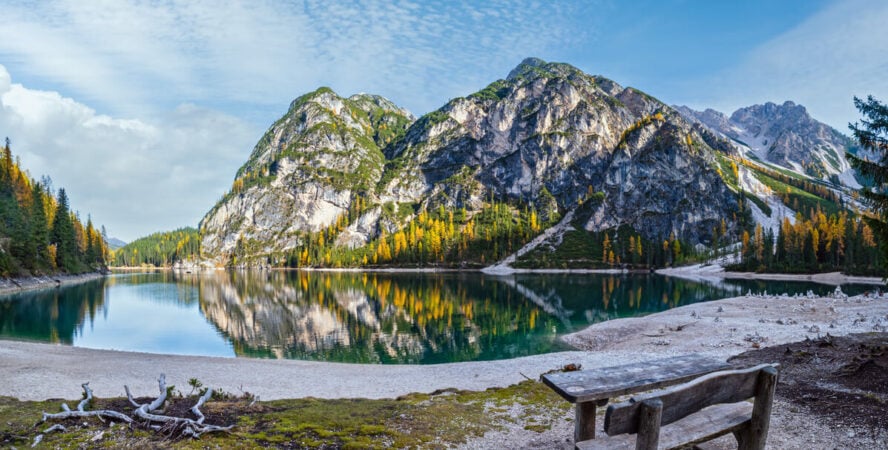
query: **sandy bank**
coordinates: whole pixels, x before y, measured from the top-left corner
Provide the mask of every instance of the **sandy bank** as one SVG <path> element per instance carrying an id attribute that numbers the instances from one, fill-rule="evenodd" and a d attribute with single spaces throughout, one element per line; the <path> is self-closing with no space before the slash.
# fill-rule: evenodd
<path id="1" fill-rule="evenodd" d="M 849 283 L 864 284 L 871 284 L 875 286 L 885 286 L 883 279 L 876 277 L 866 277 L 847 275 L 840 272 L 835 272 L 811 274 L 759 273 L 749 272 L 726 272 L 722 266 L 715 264 L 697 264 L 656 270 L 657 274 L 686 279 L 693 281 L 717 281 L 723 279 L 751 279 L 785 281 L 807 281 L 836 286 Z"/>
<path id="2" fill-rule="evenodd" d="M 259 395 L 264 399 L 311 397 L 326 398 L 356 397 L 373 398 L 389 398 L 413 392 L 428 392 L 449 387 L 481 390 L 493 386 L 507 386 L 524 380 L 523 373 L 532 378 L 571 360 L 591 364 L 604 362 L 602 355 L 585 352 L 566 352 L 499 361 L 458 363 L 438 365 L 365 365 L 286 360 L 271 360 L 165 355 L 86 349 L 68 346 L 14 341 L 0 341 L 0 380 L 0 395 L 13 396 L 21 399 L 76 398 L 80 396 L 80 383 L 88 381 L 98 397 L 123 396 L 123 385 L 128 383 L 136 395 L 156 395 L 156 378 L 160 372 L 166 373 L 169 384 L 185 387 L 189 378 L 198 378 L 206 385 L 236 393 L 241 389 Z"/>
<path id="3" fill-rule="evenodd" d="M 863 295 L 852 297 L 841 295 L 818 297 L 761 296 L 754 295 L 688 305 L 644 317 L 619 319 L 601 323 L 563 338 L 572 345 L 583 350 L 634 351 L 664 355 L 694 352 L 712 354 L 726 358 L 750 349 L 756 344 L 763 347 L 802 340 L 827 334 L 840 335 L 872 331 L 883 332 L 888 330 L 888 295 L 876 296 Z"/>
<path id="4" fill-rule="evenodd" d="M 0 296 L 5 295 L 13 294 L 18 292 L 53 288 L 95 280 L 106 275 L 99 273 L 89 273 L 78 275 L 60 275 L 17 278 L 4 278 L 0 279 Z"/>
<path id="5" fill-rule="evenodd" d="M 164 371 L 171 385 L 186 386 L 189 378 L 199 378 L 204 384 L 237 393 L 242 389 L 259 395 L 264 399 L 311 397 L 328 398 L 353 397 L 384 398 L 451 387 L 476 390 L 513 384 L 568 363 L 579 363 L 586 367 L 620 364 L 691 352 L 704 353 L 727 357 L 750 349 L 756 342 L 763 346 L 795 341 L 829 332 L 835 335 L 886 329 L 888 325 L 888 297 L 859 296 L 829 298 L 761 297 L 751 296 L 694 304 L 639 318 L 618 319 L 597 324 L 564 338 L 582 350 L 524 357 L 510 360 L 470 362 L 434 365 L 366 365 L 284 360 L 266 360 L 162 355 L 87 349 L 68 346 L 0 340 L 0 380 L 0 394 L 26 399 L 75 398 L 80 395 L 80 383 L 90 381 L 98 396 L 120 396 L 124 384 L 130 385 L 138 395 L 151 395 L 157 387 L 153 380 Z"/>

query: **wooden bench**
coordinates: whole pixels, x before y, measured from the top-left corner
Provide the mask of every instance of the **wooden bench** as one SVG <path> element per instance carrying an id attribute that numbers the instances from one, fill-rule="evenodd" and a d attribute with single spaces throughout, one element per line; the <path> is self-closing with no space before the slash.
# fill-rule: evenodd
<path id="1" fill-rule="evenodd" d="M 615 449 L 649 450 L 681 448 L 710 440 L 729 433 L 734 433 L 741 450 L 764 449 L 768 431 L 771 408 L 778 375 L 777 366 L 766 364 L 747 369 L 715 372 L 679 386 L 634 397 L 627 401 L 609 406 L 605 417 L 604 430 L 608 437 L 577 442 L 576 447 L 583 450 Z M 751 404 L 745 400 L 753 397 L 755 402 Z"/>
<path id="2" fill-rule="evenodd" d="M 570 402 L 576 404 L 574 443 L 595 438 L 596 407 L 607 405 L 608 400 L 614 397 L 673 385 L 687 381 L 709 373 L 732 367 L 722 360 L 695 354 L 683 356 L 659 359 L 645 362 L 580 371 L 551 373 L 542 376 L 542 381 Z"/>

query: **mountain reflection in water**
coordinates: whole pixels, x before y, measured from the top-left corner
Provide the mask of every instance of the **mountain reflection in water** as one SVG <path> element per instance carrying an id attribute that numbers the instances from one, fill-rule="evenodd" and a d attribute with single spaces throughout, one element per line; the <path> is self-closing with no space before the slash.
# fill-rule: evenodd
<path id="1" fill-rule="evenodd" d="M 188 274 L 167 271 L 141 274 L 123 274 L 74 286 L 0 298 L 0 337 L 44 341 L 88 347 L 165 353 L 282 358 L 348 362 L 425 364 L 458 361 L 502 359 L 567 349 L 556 337 L 603 320 L 645 314 L 695 302 L 761 291 L 803 293 L 810 289 L 823 295 L 834 288 L 810 283 L 745 281 L 737 282 L 701 283 L 654 275 L 570 274 L 523 274 L 496 278 L 476 273 L 385 273 L 274 271 L 257 272 L 223 271 Z M 844 288 L 853 294 L 854 286 Z"/>

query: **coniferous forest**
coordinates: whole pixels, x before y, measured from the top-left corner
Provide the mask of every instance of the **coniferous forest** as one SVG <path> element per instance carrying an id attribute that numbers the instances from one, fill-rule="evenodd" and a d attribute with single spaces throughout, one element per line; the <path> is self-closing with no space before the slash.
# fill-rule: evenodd
<path id="1" fill-rule="evenodd" d="M 48 178 L 38 181 L 33 180 L 27 172 L 23 170 L 19 161 L 13 157 L 9 139 L 7 137 L 0 159 L 0 276 L 8 277 L 62 273 L 75 274 L 104 270 L 108 250 L 105 238 L 94 226 L 90 218 L 84 225 L 79 215 L 71 210 L 67 194 L 63 187 L 55 193 Z"/>
<path id="2" fill-rule="evenodd" d="M 198 259 L 200 242 L 197 229 L 185 227 L 168 232 L 158 232 L 136 240 L 113 252 L 112 262 L 114 266 L 123 267 L 133 267 L 145 265 L 160 267 L 172 266 L 176 261 L 194 260 Z"/>

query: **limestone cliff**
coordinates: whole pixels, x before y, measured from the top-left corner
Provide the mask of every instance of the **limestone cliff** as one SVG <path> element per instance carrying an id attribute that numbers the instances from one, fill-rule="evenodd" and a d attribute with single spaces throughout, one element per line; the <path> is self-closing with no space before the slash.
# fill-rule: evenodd
<path id="1" fill-rule="evenodd" d="M 237 175 L 231 191 L 205 217 L 201 224 L 203 254 L 223 263 L 274 259 L 299 245 L 304 233 L 324 229 L 351 212 L 355 216 L 336 238 L 336 245 L 361 246 L 382 231 L 394 232 L 420 210 L 465 208 L 470 215 L 491 200 L 532 207 L 546 219 L 574 209 L 582 202 L 589 207 L 581 225 L 592 232 L 628 224 L 650 240 L 661 240 L 672 234 L 691 243 L 708 243 L 713 229 L 726 217 L 731 231 L 737 226 L 732 220 L 739 207 L 737 198 L 720 177 L 713 137 L 662 102 L 634 88 L 625 88 L 603 77 L 585 74 L 572 66 L 530 58 L 522 62 L 506 77 L 467 97 L 455 99 L 415 121 L 410 114 L 381 97 L 365 95 L 343 98 L 325 87 L 295 100 L 286 114 L 268 130 Z"/>
<path id="2" fill-rule="evenodd" d="M 293 100 L 287 113 L 269 128 L 237 174 L 231 190 L 201 221 L 202 251 L 204 255 L 219 258 L 222 263 L 231 263 L 231 255 L 260 255 L 286 252 L 298 243 L 301 232 L 321 230 L 347 211 L 355 194 L 372 191 L 382 174 L 384 158 L 381 148 L 399 137 L 413 120 L 412 115 L 381 97 L 362 94 L 344 99 L 326 87 Z"/>

